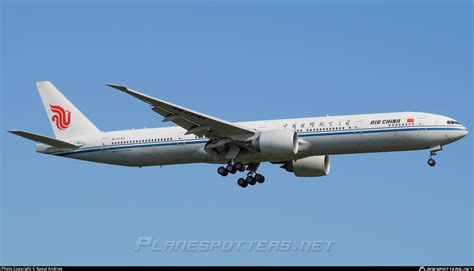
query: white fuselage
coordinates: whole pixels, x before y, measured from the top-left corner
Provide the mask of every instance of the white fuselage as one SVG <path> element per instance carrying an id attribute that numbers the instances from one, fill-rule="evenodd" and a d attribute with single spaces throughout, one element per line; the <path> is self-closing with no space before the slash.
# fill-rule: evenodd
<path id="1" fill-rule="evenodd" d="M 237 123 L 260 131 L 290 129 L 298 133 L 299 150 L 296 155 L 283 157 L 268 156 L 257 152 L 240 155 L 235 160 L 243 162 L 277 162 L 294 160 L 309 156 L 358 153 L 398 151 L 426 149 L 447 144 L 460 139 L 468 133 L 466 128 L 448 117 L 428 113 L 410 112 L 391 113 L 318 117 L 245 122 Z M 209 138 L 199 138 L 194 135 L 186 135 L 186 130 L 177 127 L 156 128 L 103 132 L 96 134 L 73 138 L 68 141 L 82 145 L 79 149 L 66 151 L 42 144 L 37 145 L 38 152 L 78 159 L 110 164 L 129 166 L 147 166 L 192 163 L 228 163 L 224 158 L 218 158 L 206 152 L 204 148 Z"/>

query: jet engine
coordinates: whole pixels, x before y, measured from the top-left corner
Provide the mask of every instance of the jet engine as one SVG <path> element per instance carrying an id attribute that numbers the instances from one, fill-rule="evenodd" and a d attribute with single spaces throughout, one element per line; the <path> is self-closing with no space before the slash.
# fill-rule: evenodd
<path id="1" fill-rule="evenodd" d="M 258 137 L 252 140 L 251 144 L 254 149 L 266 155 L 281 157 L 295 155 L 298 151 L 298 136 L 296 132 L 292 130 L 273 130 L 271 131 L 262 131 Z"/>
<path id="2" fill-rule="evenodd" d="M 323 155 L 319 156 L 312 156 L 296 160 L 286 162 L 280 167 L 285 169 L 290 172 L 294 172 L 295 176 L 302 177 L 316 177 L 325 176 L 329 174 L 330 170 L 330 161 L 328 155 Z"/>

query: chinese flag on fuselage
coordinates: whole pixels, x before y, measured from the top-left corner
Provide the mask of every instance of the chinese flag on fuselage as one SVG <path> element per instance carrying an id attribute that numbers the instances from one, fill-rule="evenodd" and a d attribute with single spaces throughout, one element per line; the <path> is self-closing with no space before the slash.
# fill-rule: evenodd
<path id="1" fill-rule="evenodd" d="M 407 122 L 409 123 L 413 123 L 414 122 L 414 118 L 407 118 Z"/>

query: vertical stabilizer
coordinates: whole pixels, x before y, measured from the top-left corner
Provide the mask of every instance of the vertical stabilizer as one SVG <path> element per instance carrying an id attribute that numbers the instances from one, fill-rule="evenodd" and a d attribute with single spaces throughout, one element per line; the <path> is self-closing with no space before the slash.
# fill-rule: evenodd
<path id="1" fill-rule="evenodd" d="M 48 81 L 44 81 L 42 82 L 37 82 L 36 84 L 44 106 L 56 137 L 58 139 L 64 139 L 89 134 L 100 133 L 100 130 L 83 114 L 50 82 Z"/>

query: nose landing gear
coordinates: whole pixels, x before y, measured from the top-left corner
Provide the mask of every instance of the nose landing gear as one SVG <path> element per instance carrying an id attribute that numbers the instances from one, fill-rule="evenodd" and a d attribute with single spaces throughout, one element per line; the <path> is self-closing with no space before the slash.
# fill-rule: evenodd
<path id="1" fill-rule="evenodd" d="M 430 158 L 427 162 L 429 166 L 433 167 L 434 166 L 436 165 L 436 161 L 432 158 Z"/>
<path id="2" fill-rule="evenodd" d="M 436 161 L 433 158 L 433 156 L 437 155 L 437 152 L 442 150 L 442 146 L 435 146 L 431 148 L 430 149 L 430 157 L 427 162 L 429 166 L 434 167 L 436 165 Z"/>

